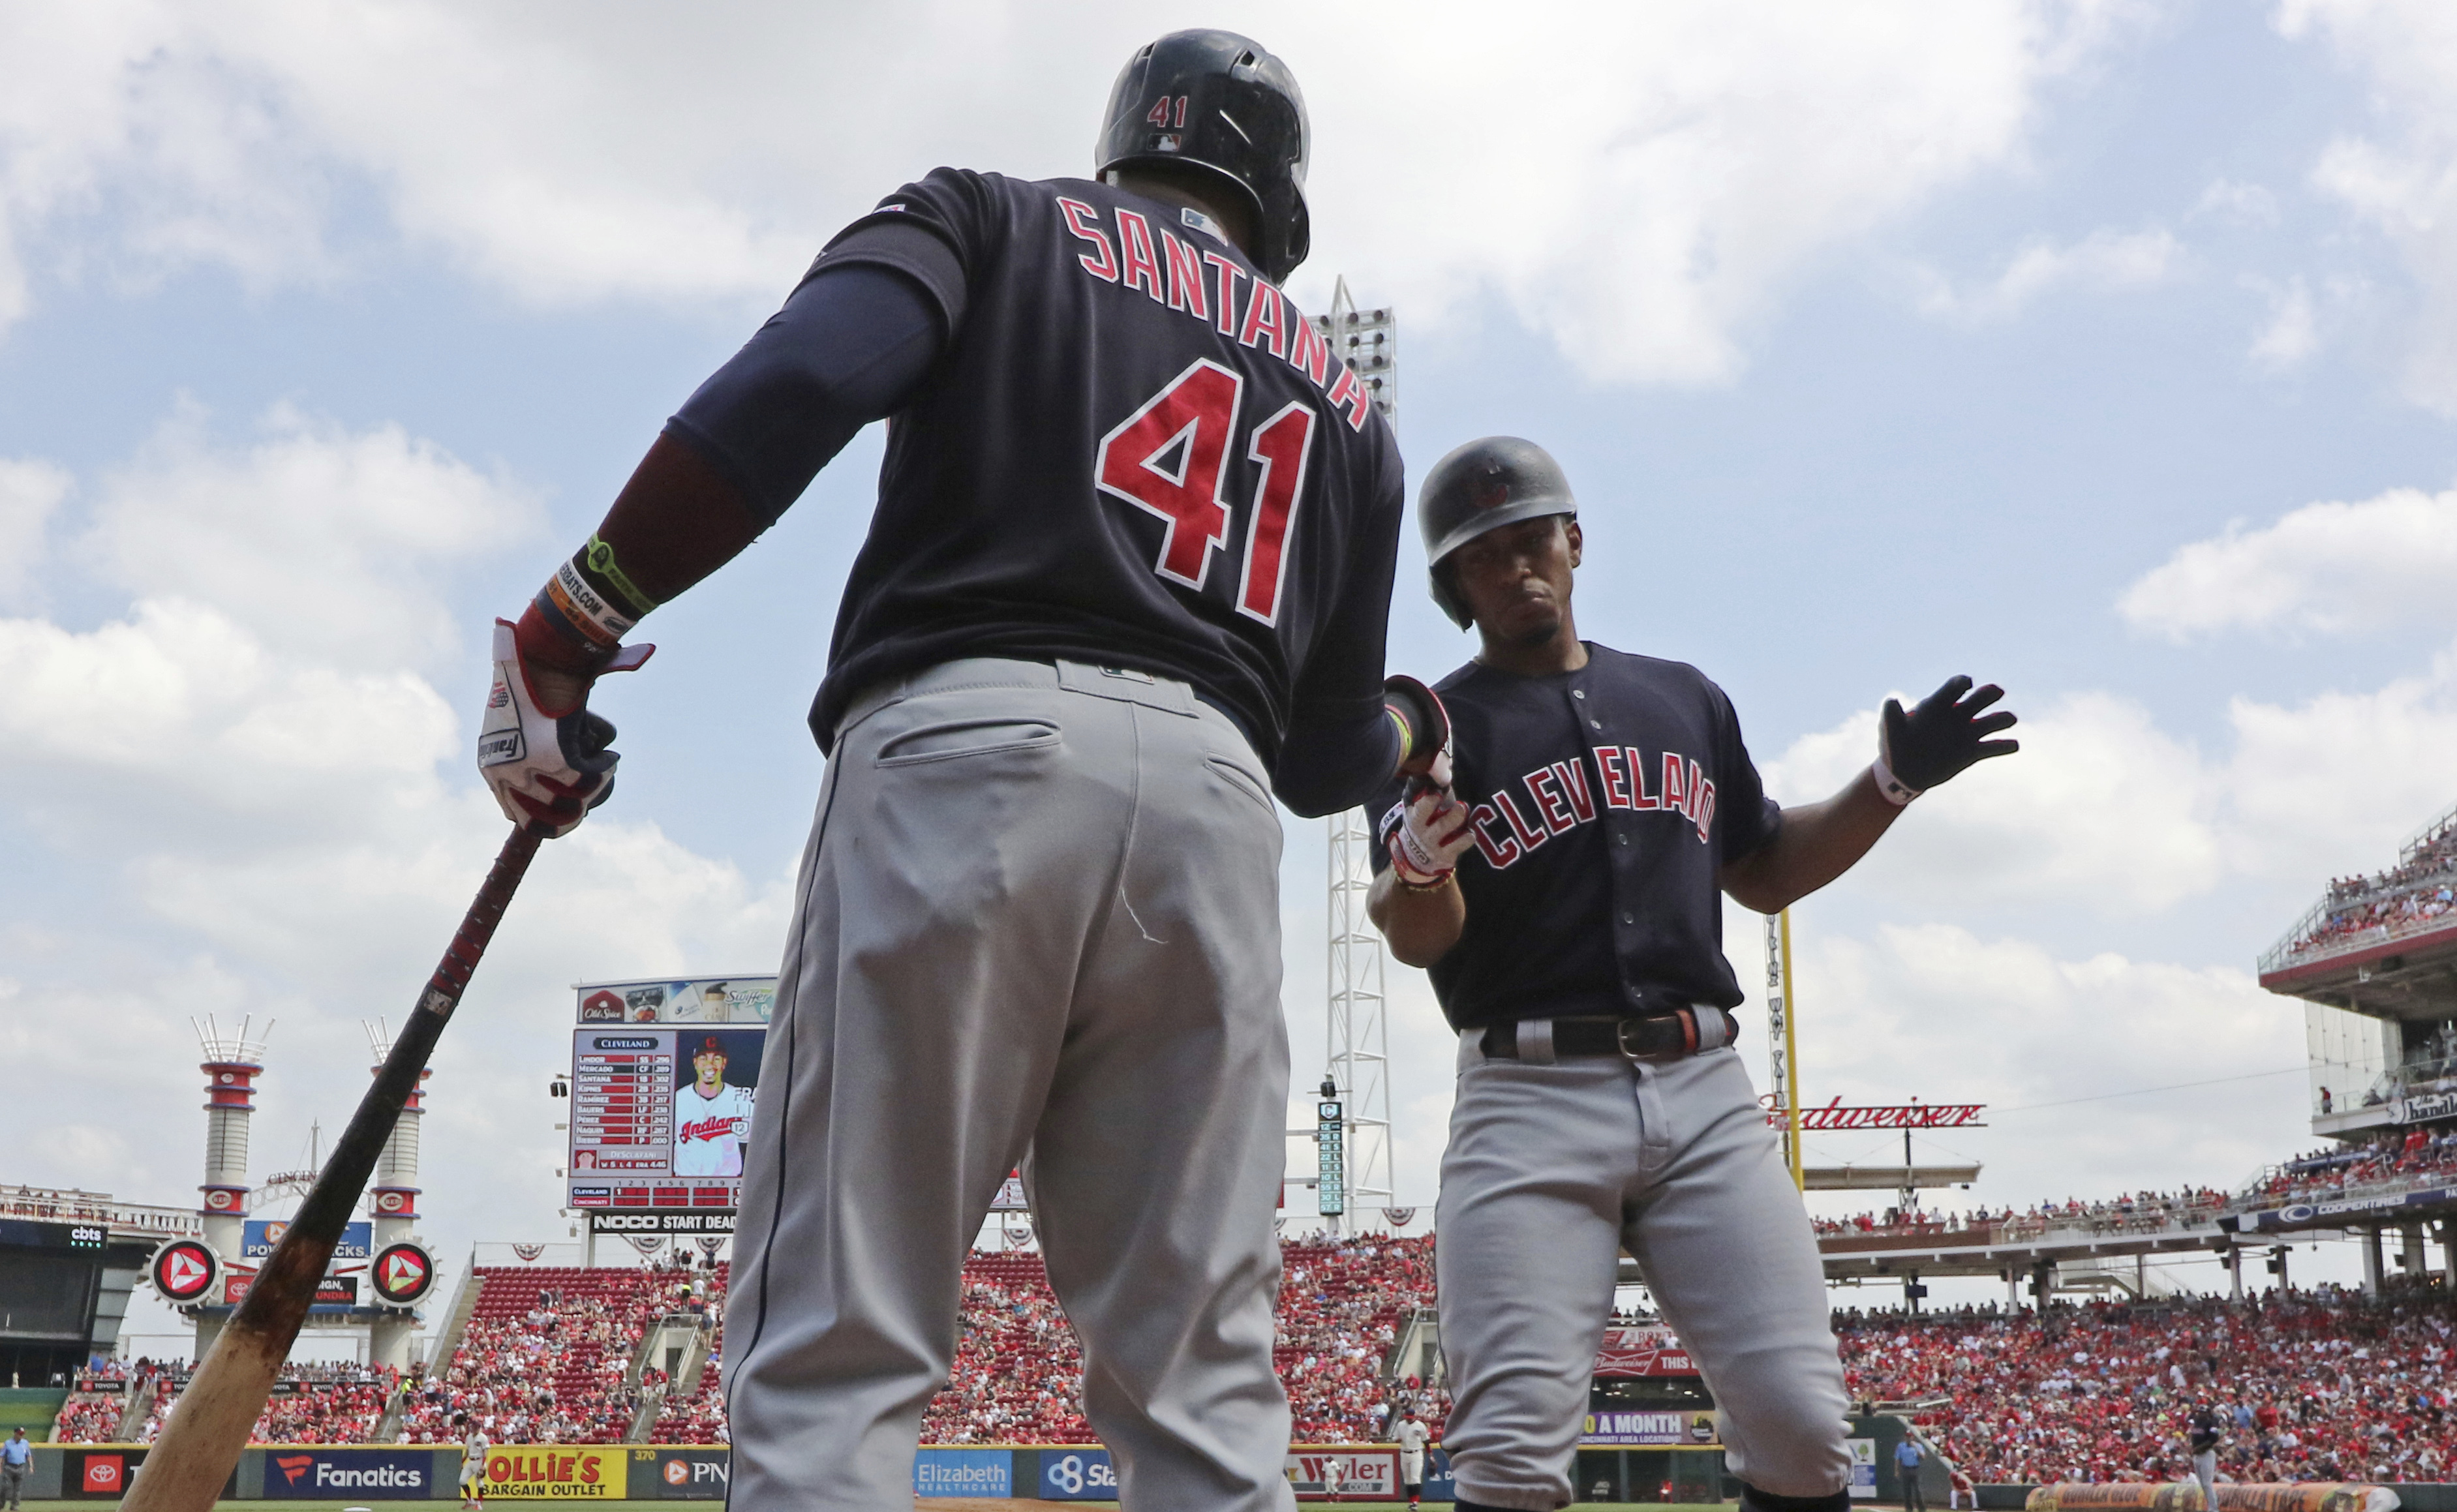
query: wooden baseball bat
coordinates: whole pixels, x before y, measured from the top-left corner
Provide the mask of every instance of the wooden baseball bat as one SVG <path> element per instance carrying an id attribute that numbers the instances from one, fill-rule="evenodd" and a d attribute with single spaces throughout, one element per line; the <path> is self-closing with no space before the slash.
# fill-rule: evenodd
<path id="1" fill-rule="evenodd" d="M 403 1109 L 543 838 L 523 826 L 506 840 L 416 1007 L 296 1216 L 181 1397 L 121 1503 L 122 1512 L 208 1512 L 228 1481 L 307 1314 L 332 1255 Z"/>

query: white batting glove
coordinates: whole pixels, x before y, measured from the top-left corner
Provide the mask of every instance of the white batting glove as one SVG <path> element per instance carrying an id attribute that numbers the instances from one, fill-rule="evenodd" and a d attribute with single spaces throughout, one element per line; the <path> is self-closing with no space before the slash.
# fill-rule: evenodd
<path id="1" fill-rule="evenodd" d="M 1474 843 L 1471 809 L 1456 799 L 1448 785 L 1416 784 L 1406 802 L 1402 825 L 1391 835 L 1390 849 L 1394 869 L 1403 884 L 1415 888 L 1436 888 L 1452 877 L 1457 858 Z"/>
<path id="2" fill-rule="evenodd" d="M 542 707 L 522 659 L 513 623 L 498 619 L 494 630 L 492 682 L 478 744 L 476 763 L 508 820 L 558 838 L 576 828 L 588 811 L 610 795 L 617 754 L 608 747 L 614 736 L 613 725 L 586 708 L 586 693 L 571 708 L 550 713 Z M 649 658 L 652 645 L 623 646 L 592 675 L 635 668 Z"/>

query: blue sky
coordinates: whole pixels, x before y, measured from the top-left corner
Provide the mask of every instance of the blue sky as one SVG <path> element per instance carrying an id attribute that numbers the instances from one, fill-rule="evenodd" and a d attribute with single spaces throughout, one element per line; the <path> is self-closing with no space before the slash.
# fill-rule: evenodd
<path id="1" fill-rule="evenodd" d="M 499 835 L 467 757 L 485 634 L 592 524 L 663 418 L 760 320 L 833 228 L 939 161 L 1038 176 L 1081 173 L 1109 76 L 1134 44 L 1171 24 L 1237 25 L 1290 58 L 1314 108 L 1316 254 L 1290 288 L 1318 311 L 1336 274 L 1401 316 L 1401 439 L 1413 472 L 1472 435 L 1518 432 L 1564 460 L 1586 510 L 1580 622 L 1596 640 L 1695 662 L 1726 686 L 1780 795 L 1818 798 L 1869 758 L 1876 704 L 1964 669 L 2007 684 L 2027 750 L 1921 802 L 1867 867 L 1796 913 L 1809 1094 L 2034 1103 L 2301 1065 L 2302 1011 L 2251 984 L 2251 962 L 2335 873 L 2373 868 L 2457 794 L 2457 670 L 2448 594 L 2457 516 L 2457 20 L 2425 0 L 1974 2 L 1920 6 L 1398 7 L 727 7 L 685 29 L 659 8 L 32 6 L 0 17 L 0 1046 L 24 1073 L 0 1114 L 18 1178 L 185 1202 L 201 1168 L 189 1013 L 278 1015 L 256 1167 L 288 1166 L 311 1117 L 339 1121 L 365 1060 L 358 1022 L 407 1005 Z M 426 1181 L 436 1239 L 556 1237 L 549 1073 L 573 979 L 769 967 L 821 766 L 801 725 L 878 458 L 865 436 L 750 556 L 648 623 L 658 661 L 598 700 L 626 731 L 620 798 L 541 864 L 438 1063 Z M 2240 1178 L 2306 1141 L 2302 1079 L 2290 1075 L 2013 1115 L 1973 1139 L 1991 1203 Z M 1420 977 L 1394 969 L 1400 1192 L 1430 1200 L 1448 1053 Z M 1290 820 L 1285 911 L 1298 1084 L 1320 1074 L 1322 829 Z M 1393 665 L 1434 675 L 1468 649 L 1422 595 L 1411 540 L 1391 634 Z M 1756 977 L 1754 920 L 1730 912 L 1734 955 Z"/>

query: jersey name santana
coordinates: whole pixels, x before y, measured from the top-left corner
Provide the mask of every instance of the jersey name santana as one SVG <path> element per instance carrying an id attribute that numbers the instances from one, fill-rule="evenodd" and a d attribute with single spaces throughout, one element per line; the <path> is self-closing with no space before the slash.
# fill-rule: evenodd
<path id="1" fill-rule="evenodd" d="M 844 233 L 821 259 L 881 260 L 923 285 L 948 315 L 951 342 L 908 407 L 892 419 L 877 512 L 847 585 L 814 726 L 826 733 L 852 696 L 883 677 L 963 656 L 1120 664 L 1185 681 L 1229 711 L 1272 763 L 1295 705 L 1377 701 L 1392 562 L 1405 500 L 1396 445 L 1366 389 L 1296 306 L 1198 213 L 1090 180 L 1027 181 L 943 168 L 902 189 Z M 925 230 L 954 254 L 936 262 L 883 250 L 864 230 L 889 224 Z"/>

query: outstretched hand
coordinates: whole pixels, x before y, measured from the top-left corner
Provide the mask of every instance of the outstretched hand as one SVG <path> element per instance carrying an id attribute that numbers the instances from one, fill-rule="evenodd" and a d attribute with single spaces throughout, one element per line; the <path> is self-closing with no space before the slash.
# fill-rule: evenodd
<path id="1" fill-rule="evenodd" d="M 2009 710 L 1986 711 L 2003 697 L 2003 690 L 1993 684 L 1974 687 L 1971 677 L 1957 674 L 1907 713 L 1898 700 L 1889 699 L 1884 706 L 1881 734 L 1881 763 L 1907 793 L 1899 802 L 1951 779 L 1977 762 L 2010 754 L 2020 748 L 2016 740 L 1988 738 L 2017 724 L 2016 716 Z"/>

